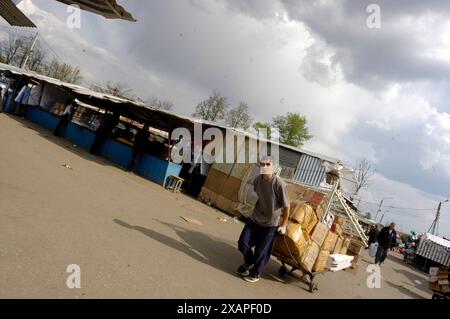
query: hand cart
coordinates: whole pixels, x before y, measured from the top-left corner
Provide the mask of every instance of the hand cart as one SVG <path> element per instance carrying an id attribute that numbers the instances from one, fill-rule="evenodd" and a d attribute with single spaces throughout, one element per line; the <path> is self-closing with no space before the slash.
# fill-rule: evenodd
<path id="1" fill-rule="evenodd" d="M 433 291 L 432 299 L 449 299 L 449 292 L 443 292 L 435 290 L 431 290 Z"/>
<path id="2" fill-rule="evenodd" d="M 327 271 L 327 269 L 317 272 L 311 272 L 303 268 L 299 263 L 299 262 L 291 257 L 286 256 L 276 251 L 273 251 L 272 254 L 274 256 L 283 264 L 279 269 L 278 273 L 280 277 L 284 277 L 286 275 L 291 275 L 294 271 L 299 270 L 302 274 L 301 278 L 305 283 L 309 284 L 309 292 L 313 293 L 318 290 L 318 286 L 314 283 L 314 279 L 316 275 L 323 273 Z M 286 265 L 288 265 L 292 268 L 289 271 Z"/>
<path id="3" fill-rule="evenodd" d="M 329 269 L 325 269 L 321 271 L 309 271 L 303 267 L 293 255 L 290 248 L 286 241 L 285 235 L 277 235 L 282 237 L 289 253 L 289 257 L 275 249 L 272 251 L 272 255 L 276 257 L 281 263 L 281 267 L 278 271 L 278 275 L 281 277 L 292 274 L 294 271 L 299 270 L 302 274 L 301 278 L 305 283 L 309 285 L 309 292 L 313 293 L 319 289 L 314 282 L 314 277 L 319 274 L 325 273 Z M 289 271 L 286 265 L 290 266 L 291 268 Z"/>

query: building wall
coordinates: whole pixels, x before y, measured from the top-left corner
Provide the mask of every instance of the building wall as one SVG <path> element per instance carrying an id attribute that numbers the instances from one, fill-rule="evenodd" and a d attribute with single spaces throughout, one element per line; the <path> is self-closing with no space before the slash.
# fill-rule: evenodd
<path id="1" fill-rule="evenodd" d="M 293 180 L 300 183 L 311 186 L 318 187 L 323 182 L 325 182 L 325 174 L 326 168 L 322 165 L 322 161 L 318 158 L 305 154 L 301 154 L 300 160 L 296 169 Z"/>

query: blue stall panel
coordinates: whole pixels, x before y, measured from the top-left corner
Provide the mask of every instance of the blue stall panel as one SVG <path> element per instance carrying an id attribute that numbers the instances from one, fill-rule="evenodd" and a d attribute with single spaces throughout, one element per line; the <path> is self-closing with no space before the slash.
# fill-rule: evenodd
<path id="1" fill-rule="evenodd" d="M 168 162 L 167 172 L 166 170 L 166 172 L 163 186 L 165 187 L 165 185 L 167 182 L 169 176 L 179 176 L 180 172 L 181 172 L 182 166 L 178 164 L 176 164 L 172 162 Z"/>
<path id="2" fill-rule="evenodd" d="M 34 106 L 28 106 L 25 115 L 25 117 L 31 121 L 51 130 L 54 130 L 59 121 L 59 116 L 55 115 L 43 110 L 38 107 Z"/>
<path id="3" fill-rule="evenodd" d="M 136 166 L 136 172 L 141 176 L 165 187 L 169 175 L 178 176 L 181 171 L 181 165 L 166 161 L 147 154 L 140 159 Z M 103 144 L 100 151 L 101 155 L 124 168 L 128 166 L 132 157 L 132 150 L 130 146 L 114 140 L 106 140 Z M 88 149 L 90 148 L 95 138 L 95 132 L 74 123 L 69 123 L 65 132 L 65 138 L 82 147 Z M 26 113 L 27 119 L 53 131 L 60 119 L 59 116 L 50 113 L 34 106 L 28 106 Z"/>
<path id="4" fill-rule="evenodd" d="M 159 184 L 164 186 L 167 181 L 167 176 L 174 175 L 178 176 L 181 170 L 181 166 L 177 164 L 162 160 L 150 155 L 144 155 L 139 162 L 136 170 L 138 174 Z"/>
<path id="5" fill-rule="evenodd" d="M 74 123 L 69 123 L 69 124 L 65 132 L 65 138 L 69 140 L 75 144 L 80 146 L 86 149 L 90 148 L 95 138 L 95 132 L 93 132 L 86 128 L 78 125 Z"/>
<path id="6" fill-rule="evenodd" d="M 131 147 L 122 143 L 112 140 L 107 140 L 102 144 L 100 152 L 104 157 L 109 159 L 122 167 L 126 168 L 131 160 L 132 156 L 132 152 Z"/>

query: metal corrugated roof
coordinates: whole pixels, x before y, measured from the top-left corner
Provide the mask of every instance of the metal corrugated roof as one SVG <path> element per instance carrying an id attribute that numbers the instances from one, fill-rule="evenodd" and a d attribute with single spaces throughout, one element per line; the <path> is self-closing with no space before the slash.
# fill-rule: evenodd
<path id="1" fill-rule="evenodd" d="M 21 10 L 17 8 L 15 4 L 10 0 L 0 0 L 0 14 L 11 26 L 26 27 L 31 27 L 35 28 L 36 26 L 28 17 L 23 14 Z"/>
<path id="2" fill-rule="evenodd" d="M 84 10 L 101 15 L 109 19 L 122 19 L 130 21 L 136 21 L 136 19 L 128 12 L 114 0 L 55 0 L 68 5 L 79 5 L 80 9 Z"/>
<path id="3" fill-rule="evenodd" d="M 117 107 L 123 106 L 124 110 L 128 110 L 128 115 L 132 115 L 146 121 L 157 121 L 157 117 L 168 119 L 172 119 L 173 124 L 180 123 L 184 123 L 192 126 L 196 123 L 203 124 L 212 127 L 216 127 L 234 131 L 250 138 L 257 138 L 257 136 L 245 131 L 228 127 L 214 122 L 197 119 L 187 116 L 177 114 L 170 111 L 162 110 L 154 108 L 146 104 L 121 98 L 108 94 L 97 92 L 87 88 L 74 84 L 65 82 L 30 71 L 6 64 L 0 63 L 0 70 L 7 71 L 17 75 L 24 75 L 32 79 L 43 81 L 68 89 L 75 93 L 84 97 L 86 103 L 94 105 L 99 101 L 108 101 L 112 103 Z M 300 148 L 296 148 L 285 144 L 259 138 L 259 140 L 278 145 L 281 147 L 293 150 L 301 154 L 306 154 L 311 157 L 333 163 L 340 162 L 336 159 L 333 159 L 327 156 L 317 154 L 306 151 Z M 318 175 L 316 178 L 319 179 Z"/>
<path id="4" fill-rule="evenodd" d="M 317 187 L 321 185 L 325 180 L 326 167 L 322 164 L 322 160 L 316 157 L 313 157 L 308 154 L 302 154 L 296 170 L 294 177 L 294 181 L 313 186 Z"/>
<path id="5" fill-rule="evenodd" d="M 423 236 L 420 240 L 418 247 L 416 251 L 416 254 L 425 258 L 429 259 L 446 266 L 450 266 L 450 252 L 447 247 L 435 242 L 427 236 Z"/>

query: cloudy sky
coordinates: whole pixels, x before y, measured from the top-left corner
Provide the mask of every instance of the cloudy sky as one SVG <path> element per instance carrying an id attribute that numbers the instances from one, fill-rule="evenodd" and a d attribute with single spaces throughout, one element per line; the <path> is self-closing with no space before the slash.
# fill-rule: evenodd
<path id="1" fill-rule="evenodd" d="M 450 61 L 450 2 L 445 0 L 298 1 L 290 0 L 205 0 L 117 1 L 138 19 L 136 23 L 108 19 L 83 11 L 80 29 L 69 29 L 66 24 L 68 7 L 53 0 L 24 0 L 18 5 L 36 23 L 39 32 L 54 55 L 81 68 L 85 83 L 112 81 L 125 83 L 143 98 L 154 95 L 173 101 L 176 112 L 190 115 L 197 103 L 216 89 L 228 97 L 232 105 L 246 100 L 255 120 L 266 121 L 284 112 L 299 112 L 307 117 L 310 130 L 314 138 L 305 145 L 306 149 L 342 159 L 352 165 L 365 156 L 376 166 L 377 172 L 369 189 L 361 193 L 360 208 L 375 211 L 378 203 L 384 197 L 383 221 L 395 220 L 402 230 L 426 231 L 432 222 L 438 201 L 450 197 Z M 450 203 L 445 203 L 441 212 L 440 234 L 450 237 Z M 373 21 L 373 12 L 365 10 L 371 2 L 380 7 L 380 28 L 369 28 L 366 20 Z M 1 20 L 0 39 L 10 33 L 29 35 L 29 31 L 9 27 Z"/>

